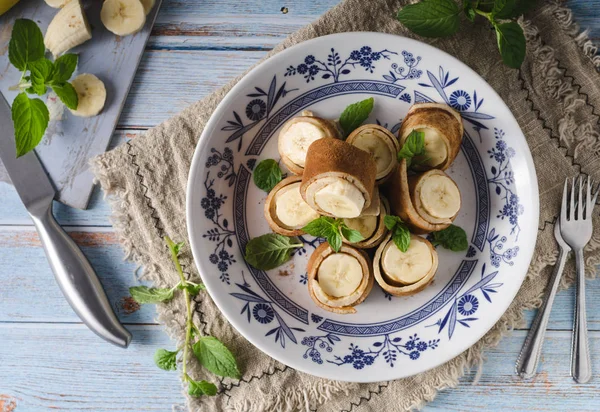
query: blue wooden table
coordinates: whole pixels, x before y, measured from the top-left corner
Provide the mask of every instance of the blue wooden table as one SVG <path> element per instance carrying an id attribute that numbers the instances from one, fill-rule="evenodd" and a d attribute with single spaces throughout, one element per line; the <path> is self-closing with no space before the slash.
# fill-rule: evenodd
<path id="1" fill-rule="evenodd" d="M 61 410 L 118 411 L 166 411 L 184 402 L 178 375 L 156 369 L 152 359 L 156 348 L 174 346 L 158 323 L 152 305 L 139 309 L 126 298 L 128 286 L 136 284 L 133 264 L 126 262 L 109 220 L 110 209 L 96 188 L 89 211 L 76 211 L 57 204 L 55 210 L 59 221 L 74 238 L 95 267 L 120 318 L 134 334 L 130 349 L 123 350 L 102 342 L 79 321 L 58 290 L 31 222 L 12 187 L 0 182 L 0 412 Z M 165 0 L 113 140 L 113 147 L 168 118 L 244 71 L 287 35 L 317 17 L 335 4 L 337 0 L 258 1 L 253 0 L 187 1 Z M 514 375 L 514 363 L 527 331 L 517 330 L 488 353 L 481 379 L 473 386 L 474 371 L 464 377 L 458 387 L 441 392 L 425 410 L 516 410 L 595 411 L 600 410 L 600 280 L 588 282 L 588 312 L 593 363 L 595 374 L 591 384 L 576 385 L 569 376 L 570 345 L 572 321 L 573 289 L 559 292 L 555 303 L 542 359 L 542 371 L 533 381 L 523 381 Z M 594 0 L 569 0 L 579 24 L 591 29 L 591 37 L 600 40 L 600 3 Z M 289 9 L 286 15 L 281 10 L 283 6 Z M 528 324 L 534 315 L 527 313 Z"/>

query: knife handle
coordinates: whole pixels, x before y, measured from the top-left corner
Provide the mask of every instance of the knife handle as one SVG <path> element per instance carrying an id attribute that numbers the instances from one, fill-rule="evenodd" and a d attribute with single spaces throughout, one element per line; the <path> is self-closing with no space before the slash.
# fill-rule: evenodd
<path id="1" fill-rule="evenodd" d="M 52 213 L 52 201 L 45 211 L 39 214 L 31 215 L 47 257 L 58 284 L 64 295 L 72 308 L 84 323 L 96 334 L 107 341 L 121 347 L 125 348 L 129 345 L 132 335 L 120 323 L 115 315 L 99 280 L 94 270 L 87 259 L 79 248 L 56 221 Z"/>

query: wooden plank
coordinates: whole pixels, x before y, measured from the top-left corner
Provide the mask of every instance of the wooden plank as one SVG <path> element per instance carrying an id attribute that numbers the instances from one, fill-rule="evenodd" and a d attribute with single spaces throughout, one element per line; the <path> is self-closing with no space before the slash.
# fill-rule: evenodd
<path id="1" fill-rule="evenodd" d="M 0 391 L 0 401 L 14 401 L 18 412 L 37 412 L 53 410 L 138 411 L 170 410 L 172 404 L 183 404 L 183 399 L 177 373 L 160 371 L 153 363 L 153 353 L 158 347 L 173 348 L 173 344 L 159 326 L 131 326 L 134 338 L 131 346 L 125 350 L 104 343 L 82 325 L 17 325 L 0 324 L 3 345 L 0 345 L 0 376 L 11 378 L 3 380 Z M 424 411 L 463 411 L 467 410 L 498 411 L 596 411 L 600 396 L 600 383 L 596 379 L 585 385 L 575 385 L 569 375 L 570 334 L 566 332 L 553 332 L 549 334 L 542 361 L 541 373 L 534 380 L 524 381 L 514 375 L 514 362 L 525 335 L 522 330 L 504 339 L 500 346 L 488 352 L 481 378 L 477 385 L 471 385 L 475 372 L 468 373 L 457 387 L 440 392 L 434 400 L 425 407 Z M 590 336 L 594 371 L 600 369 L 600 339 L 600 333 L 594 331 Z"/>
<path id="2" fill-rule="evenodd" d="M 66 301 L 55 281 L 40 243 L 37 233 L 29 228 L 8 231 L 0 226 L 0 293 L 0 322 L 80 322 Z M 94 267 L 112 305 L 123 323 L 155 323 L 155 306 L 146 304 L 141 307 L 129 298 L 128 287 L 140 284 L 134 276 L 135 267 L 133 263 L 124 261 L 124 254 L 113 231 L 96 232 L 86 232 L 77 231 L 69 232 Z"/>
<path id="3" fill-rule="evenodd" d="M 92 39 L 71 51 L 80 55 L 77 73 L 93 73 L 103 81 L 107 90 L 107 101 L 100 115 L 89 118 L 76 117 L 67 110 L 59 117 L 60 121 L 53 121 L 48 127 L 45 138 L 35 150 L 57 191 L 56 199 L 68 205 L 82 209 L 86 209 L 93 186 L 93 175 L 88 169 L 89 159 L 105 151 L 115 127 L 154 21 L 162 0 L 157 1 L 153 9 L 147 17 L 145 26 L 133 36 L 117 37 L 106 29 L 100 20 L 101 2 L 84 0 L 84 7 L 92 32 Z M 32 2 L 22 1 L 0 18 L 0 25 L 7 34 L 16 19 L 22 17 L 35 20 L 44 33 L 57 11 L 42 2 Z M 8 63 L 8 44 L 10 36 L 0 36 L 0 90 L 10 103 L 15 98 L 19 91 L 9 91 L 10 87 L 18 83 L 22 74 Z M 7 181 L 6 174 L 0 164 L 0 177 Z"/>
<path id="4" fill-rule="evenodd" d="M 102 412 L 107 411 L 168 411 L 175 404 L 182 405 L 184 401 L 177 373 L 159 370 L 153 363 L 153 354 L 158 347 L 173 348 L 174 344 L 162 330 L 161 326 L 141 326 L 131 327 L 133 338 L 131 345 L 125 350 L 102 341 L 83 325 L 14 325 L 0 324 L 0 331 L 3 343 L 0 348 L 0 411 L 37 412 L 55 410 L 86 411 Z M 13 409 L 5 408 L 10 401 L 17 406 Z"/>
<path id="5" fill-rule="evenodd" d="M 90 201 L 89 210 L 81 210 L 72 208 L 57 202 L 54 203 L 54 213 L 58 221 L 61 225 L 74 226 L 100 226 L 105 227 L 110 226 L 109 217 L 111 213 L 109 204 L 103 200 L 103 195 L 100 187 L 95 187 Z M 18 195 L 12 186 L 4 182 L 0 182 L 0 225 L 33 225 Z M 144 131 L 138 130 L 117 130 L 113 136 L 109 149 L 111 149 L 131 138 L 139 135 Z"/>

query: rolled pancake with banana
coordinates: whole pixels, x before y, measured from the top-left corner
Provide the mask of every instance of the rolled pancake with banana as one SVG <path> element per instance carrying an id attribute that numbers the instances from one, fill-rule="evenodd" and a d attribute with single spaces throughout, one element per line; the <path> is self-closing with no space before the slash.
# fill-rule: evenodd
<path id="1" fill-rule="evenodd" d="M 385 128 L 381 126 L 373 124 L 368 124 L 360 127 L 351 133 L 346 140 L 346 142 L 367 152 L 372 155 L 377 167 L 376 178 L 377 184 L 381 184 L 391 176 L 397 166 L 397 154 L 400 148 L 398 140 L 392 133 Z"/>
<path id="2" fill-rule="evenodd" d="M 414 170 L 427 170 L 433 168 L 444 170 L 450 166 L 458 154 L 461 144 L 464 130 L 461 117 L 459 113 L 447 105 L 438 103 L 417 103 L 411 107 L 403 121 L 399 133 L 400 146 L 402 146 L 411 132 L 415 130 L 424 133 L 425 155 L 414 159 Z"/>
<path id="3" fill-rule="evenodd" d="M 410 244 L 406 252 L 402 252 L 395 244 L 390 233 L 378 247 L 373 262 L 374 277 L 378 284 L 387 292 L 395 296 L 404 296 L 414 294 L 424 289 L 433 279 L 438 267 L 438 254 L 429 241 L 421 237 L 411 234 Z"/>
<path id="4" fill-rule="evenodd" d="M 384 197 L 380 196 L 380 212 L 378 216 L 366 215 L 362 215 L 356 218 L 347 218 L 343 219 L 344 223 L 351 229 L 359 231 L 364 238 L 362 241 L 353 243 L 344 238 L 343 237 L 343 242 L 358 248 L 364 249 L 373 248 L 379 245 L 383 240 L 388 231 L 384 222 L 385 216 L 389 214 L 389 203 Z"/>
<path id="5" fill-rule="evenodd" d="M 435 169 L 421 174 L 409 176 L 407 172 L 406 161 L 403 159 L 395 173 L 387 183 L 386 191 L 390 204 L 391 213 L 398 216 L 406 223 L 413 233 L 421 234 L 443 230 L 452 224 L 458 213 L 461 206 L 461 196 L 457 185 L 445 172 Z"/>
<path id="6" fill-rule="evenodd" d="M 368 209 L 374 198 L 375 179 L 377 167 L 374 160 L 370 154 L 339 139 L 325 138 L 313 142 L 307 152 L 305 168 L 300 189 L 303 199 L 314 209 L 323 215 L 339 218 L 353 218 L 361 216 L 364 210 Z"/>
<path id="7" fill-rule="evenodd" d="M 308 287 L 310 296 L 318 306 L 328 311 L 340 314 L 349 314 L 356 313 L 355 306 L 363 302 L 371 291 L 374 281 L 371 262 L 367 254 L 363 251 L 344 244 L 338 253 L 334 252 L 327 243 L 322 243 L 313 253 L 309 259 L 307 268 L 308 274 Z"/>
<path id="8" fill-rule="evenodd" d="M 317 219 L 320 215 L 303 200 L 300 191 L 300 187 L 302 178 L 299 176 L 290 176 L 278 183 L 269 193 L 265 202 L 264 209 L 264 215 L 271 229 L 275 232 L 285 236 L 297 236 L 305 233 L 301 229 L 313 220 Z"/>
<path id="9" fill-rule="evenodd" d="M 307 151 L 310 145 L 315 141 L 326 137 L 339 139 L 341 135 L 334 122 L 314 116 L 312 112 L 308 111 L 303 111 L 301 116 L 296 117 L 290 120 L 283 125 L 279 133 L 278 142 L 278 150 L 282 161 L 285 165 L 293 174 L 302 175 L 304 171 L 306 161 Z"/>

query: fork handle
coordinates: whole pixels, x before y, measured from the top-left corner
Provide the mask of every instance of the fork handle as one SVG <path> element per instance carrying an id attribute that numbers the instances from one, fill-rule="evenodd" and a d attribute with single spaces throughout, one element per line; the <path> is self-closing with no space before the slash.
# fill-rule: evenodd
<path id="1" fill-rule="evenodd" d="M 589 348 L 587 325 L 586 312 L 585 279 L 585 269 L 583 255 L 583 249 L 575 250 L 577 274 L 576 301 L 576 310 L 574 318 L 574 324 L 572 342 L 571 374 L 574 380 L 579 383 L 587 383 L 591 378 L 591 362 Z"/>
<path id="2" fill-rule="evenodd" d="M 547 327 L 555 296 L 561 279 L 565 264 L 567 253 L 561 246 L 556 264 L 546 291 L 546 295 L 541 306 L 538 311 L 525 340 L 516 364 L 516 372 L 520 377 L 528 379 L 533 377 L 536 373 L 542 350 L 545 334 Z"/>

